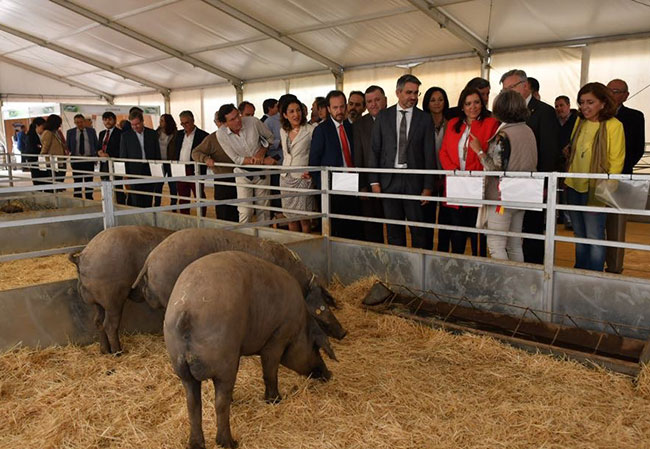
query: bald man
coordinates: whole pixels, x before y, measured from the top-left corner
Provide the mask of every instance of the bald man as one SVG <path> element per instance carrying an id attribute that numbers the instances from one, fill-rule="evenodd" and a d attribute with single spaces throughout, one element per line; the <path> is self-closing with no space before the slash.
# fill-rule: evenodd
<path id="1" fill-rule="evenodd" d="M 626 107 L 624 103 L 629 95 L 628 84 L 620 79 L 613 79 L 607 85 L 617 103 L 617 109 L 616 118 L 623 124 L 625 137 L 625 154 L 624 165 L 622 173 L 631 175 L 634 167 L 642 157 L 645 149 L 645 122 L 643 112 Z M 625 241 L 626 225 L 627 216 L 618 214 L 608 214 L 606 224 L 607 241 Z M 623 272 L 624 249 L 608 247 L 606 255 L 606 272 L 619 273 Z"/>

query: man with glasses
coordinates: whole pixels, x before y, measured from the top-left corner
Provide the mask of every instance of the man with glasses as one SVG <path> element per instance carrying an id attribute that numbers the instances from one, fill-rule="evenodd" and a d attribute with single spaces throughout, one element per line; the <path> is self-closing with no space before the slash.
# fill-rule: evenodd
<path id="1" fill-rule="evenodd" d="M 626 107 L 623 103 L 627 100 L 629 93 L 627 83 L 620 79 L 614 79 L 607 84 L 617 104 L 616 118 L 623 124 L 625 137 L 625 156 L 622 174 L 632 174 L 634 167 L 644 154 L 645 146 L 645 122 L 643 112 Z M 626 216 L 618 214 L 608 214 L 606 224 L 607 241 L 625 241 L 626 225 Z M 623 272 L 624 249 L 608 247 L 606 255 L 606 272 L 619 273 Z"/>
<path id="2" fill-rule="evenodd" d="M 430 196 L 433 188 L 434 175 L 403 174 L 398 171 L 404 169 L 421 169 L 432 170 L 436 168 L 435 158 L 433 121 L 428 115 L 416 107 L 420 93 L 419 88 L 421 83 L 415 76 L 407 74 L 399 78 L 396 86 L 397 104 L 380 112 L 375 121 L 372 132 L 372 149 L 368 167 L 397 169 L 395 173 L 370 173 L 368 177 L 373 193 L 382 193 Z M 382 202 L 386 219 L 424 222 L 423 210 L 426 200 L 419 201 L 383 198 Z M 428 249 L 432 249 L 433 241 L 433 233 L 429 228 L 411 227 L 412 247 Z M 405 226 L 401 225 L 387 224 L 388 244 L 406 246 Z"/>
<path id="3" fill-rule="evenodd" d="M 542 172 L 564 171 L 561 166 L 560 127 L 553 107 L 535 98 L 532 93 L 526 72 L 516 68 L 505 73 L 500 80 L 504 90 L 513 90 L 519 93 L 525 100 L 531 115 L 526 122 L 533 132 L 536 139 L 538 156 L 537 171 Z M 523 247 L 525 262 L 543 264 L 544 260 L 544 240 L 524 239 Z M 526 211 L 523 224 L 522 232 L 526 233 L 543 234 L 545 227 L 544 211 Z"/>
<path id="4" fill-rule="evenodd" d="M 194 117 L 192 111 L 186 110 L 179 114 L 180 123 L 183 129 L 178 131 L 175 142 L 176 148 L 176 153 L 179 162 L 188 162 L 192 161 L 192 152 L 209 134 L 196 126 Z M 178 194 L 181 198 L 177 204 L 187 204 L 190 200 L 182 198 L 190 198 L 192 193 L 196 199 L 197 197 L 205 198 L 204 184 L 200 183 L 200 192 L 196 192 L 196 183 L 193 181 L 187 182 L 181 181 L 177 183 L 177 190 Z M 185 176 L 194 176 L 195 172 L 193 164 L 185 164 Z M 200 175 L 206 175 L 206 167 L 202 165 L 199 168 Z M 179 209 L 182 214 L 190 214 L 190 209 Z M 206 212 L 205 208 L 201 208 L 200 215 L 205 216 Z"/>

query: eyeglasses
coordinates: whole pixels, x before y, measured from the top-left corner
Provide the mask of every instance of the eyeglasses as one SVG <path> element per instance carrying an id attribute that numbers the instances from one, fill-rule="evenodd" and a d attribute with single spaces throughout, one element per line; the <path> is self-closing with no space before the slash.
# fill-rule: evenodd
<path id="1" fill-rule="evenodd" d="M 421 96 L 421 92 L 417 91 L 406 90 L 402 91 L 407 95 L 409 96 L 412 95 L 417 95 L 415 96 L 419 97 Z"/>
<path id="2" fill-rule="evenodd" d="M 622 94 L 627 93 L 627 91 L 616 89 L 610 89 L 613 94 Z"/>
<path id="3" fill-rule="evenodd" d="M 503 86 L 503 90 L 512 90 L 519 85 L 525 82 L 525 80 L 520 80 L 520 81 L 510 86 Z"/>

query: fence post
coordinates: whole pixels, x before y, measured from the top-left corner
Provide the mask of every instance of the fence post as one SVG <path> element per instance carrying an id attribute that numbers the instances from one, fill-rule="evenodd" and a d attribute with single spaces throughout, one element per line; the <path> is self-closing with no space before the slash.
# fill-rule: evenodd
<path id="1" fill-rule="evenodd" d="M 116 225 L 115 221 L 113 197 L 113 185 L 111 181 L 101 181 L 101 196 L 103 216 L 103 221 L 104 229 L 107 229 Z"/>
<path id="2" fill-rule="evenodd" d="M 556 213 L 557 195 L 558 177 L 557 173 L 550 173 L 548 180 L 547 199 L 546 220 L 545 241 L 543 291 L 543 301 L 544 311 L 553 312 L 553 294 L 554 260 L 556 225 Z"/>
<path id="3" fill-rule="evenodd" d="M 6 152 L 7 156 L 6 157 L 8 170 L 9 184 L 10 187 L 14 187 L 13 174 L 13 164 L 12 157 L 13 153 Z"/>
<path id="4" fill-rule="evenodd" d="M 201 188 L 201 181 L 197 178 L 195 181 L 195 197 L 197 204 L 196 212 L 197 218 L 197 227 L 201 228 L 202 222 L 202 212 L 201 205 L 202 201 Z M 194 176 L 200 176 L 200 168 L 198 162 L 194 161 Z"/>
<path id="5" fill-rule="evenodd" d="M 321 189 L 326 191 L 321 194 L 321 211 L 323 215 L 321 222 L 322 234 L 325 238 L 330 236 L 330 228 L 329 207 L 330 203 L 329 198 L 329 171 L 327 167 L 323 167 L 320 171 L 321 181 Z"/>

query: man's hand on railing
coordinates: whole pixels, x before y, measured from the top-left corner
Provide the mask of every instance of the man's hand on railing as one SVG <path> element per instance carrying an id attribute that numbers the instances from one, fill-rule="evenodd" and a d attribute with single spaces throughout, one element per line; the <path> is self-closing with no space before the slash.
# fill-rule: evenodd
<path id="1" fill-rule="evenodd" d="M 422 190 L 421 196 L 431 196 L 432 194 L 432 190 L 430 189 L 426 189 L 426 188 Z M 422 206 L 424 206 L 430 201 L 426 200 L 422 200 L 420 204 Z"/>
<path id="2" fill-rule="evenodd" d="M 263 159 L 263 165 L 277 165 L 277 161 L 273 158 L 269 156 L 268 156 Z"/>

